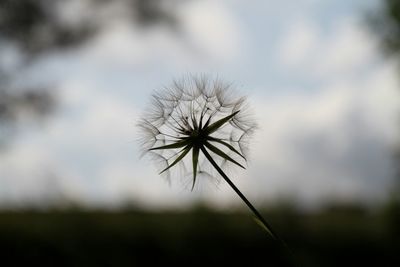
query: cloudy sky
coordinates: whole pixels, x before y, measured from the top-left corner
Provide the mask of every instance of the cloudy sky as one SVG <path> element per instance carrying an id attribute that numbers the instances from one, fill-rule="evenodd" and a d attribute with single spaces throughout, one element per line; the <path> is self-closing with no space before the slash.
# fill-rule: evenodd
<path id="1" fill-rule="evenodd" d="M 291 1 L 287 0 L 221 1 L 186 1 L 177 7 L 178 29 L 172 29 L 165 24 L 145 29 L 131 24 L 122 16 L 109 19 L 101 33 L 78 49 L 50 54 L 38 59 L 20 80 L 32 84 L 56 84 L 59 107 L 50 120 L 38 126 L 28 125 L 21 130 L 7 151 L 0 153 L 0 203 L 16 205 L 66 199 L 90 206 L 117 206 L 128 201 L 136 205 L 150 208 L 185 207 L 201 200 L 220 208 L 241 203 L 225 183 L 204 185 L 191 192 L 179 183 L 179 178 L 170 185 L 158 176 L 153 164 L 145 159 L 139 159 L 136 124 L 153 91 L 188 73 L 205 73 L 231 82 L 238 91 L 248 96 L 260 127 L 252 142 L 249 165 L 246 171 L 236 173 L 234 180 L 244 193 L 258 205 L 266 201 L 289 198 L 306 207 L 314 207 L 331 200 L 348 201 L 361 201 L 369 204 L 378 203 L 386 198 L 393 176 L 392 154 L 398 133 L 399 95 L 395 65 L 389 60 L 382 60 L 375 40 L 365 26 L 365 13 L 377 7 L 377 0 L 334 1 L 308 0 Z M 73 17 L 80 5 L 72 5 L 66 15 Z"/>

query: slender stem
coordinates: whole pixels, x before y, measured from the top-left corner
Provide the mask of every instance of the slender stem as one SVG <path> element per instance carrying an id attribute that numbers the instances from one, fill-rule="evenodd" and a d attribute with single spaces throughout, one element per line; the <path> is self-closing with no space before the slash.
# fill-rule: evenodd
<path id="1" fill-rule="evenodd" d="M 254 206 L 251 203 L 235 185 L 223 171 L 214 160 L 208 152 L 202 145 L 201 149 L 205 156 L 210 162 L 213 166 L 224 179 L 238 195 L 244 202 L 257 218 L 269 232 L 274 239 L 283 247 L 287 250 L 287 251 L 293 258 L 293 255 L 291 251 L 287 245 L 276 233 Z"/>

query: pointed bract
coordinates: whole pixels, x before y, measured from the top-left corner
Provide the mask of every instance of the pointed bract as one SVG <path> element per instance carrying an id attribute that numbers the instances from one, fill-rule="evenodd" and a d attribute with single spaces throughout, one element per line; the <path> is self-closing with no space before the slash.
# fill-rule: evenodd
<path id="1" fill-rule="evenodd" d="M 183 140 L 175 142 L 175 143 L 170 144 L 149 149 L 150 151 L 155 150 L 172 149 L 182 148 L 190 143 L 190 140 L 184 139 Z"/>
<path id="2" fill-rule="evenodd" d="M 188 146 L 184 148 L 184 149 L 179 156 L 175 159 L 173 163 L 172 163 L 159 173 L 160 174 L 161 174 L 178 163 L 178 162 L 182 160 L 190 150 L 191 148 L 191 146 Z"/>
<path id="3" fill-rule="evenodd" d="M 194 146 L 193 149 L 192 161 L 193 169 L 193 181 L 191 190 L 193 191 L 195 185 L 197 173 L 198 160 L 199 156 L 199 148 L 198 146 Z"/>
<path id="4" fill-rule="evenodd" d="M 232 151 L 239 155 L 240 156 L 246 161 L 247 161 L 245 157 L 231 145 L 222 140 L 220 140 L 220 139 L 209 136 L 208 139 L 209 141 L 213 141 L 221 144 L 227 147 Z"/>
<path id="5" fill-rule="evenodd" d="M 214 132 L 220 128 L 223 125 L 235 116 L 241 110 L 239 110 L 213 123 L 203 130 L 209 134 L 210 134 Z"/>
<path id="6" fill-rule="evenodd" d="M 219 156 L 239 166 L 244 169 L 245 169 L 245 167 L 233 159 L 224 152 L 215 146 L 211 144 L 208 142 L 206 142 L 205 145 L 206 147 Z"/>

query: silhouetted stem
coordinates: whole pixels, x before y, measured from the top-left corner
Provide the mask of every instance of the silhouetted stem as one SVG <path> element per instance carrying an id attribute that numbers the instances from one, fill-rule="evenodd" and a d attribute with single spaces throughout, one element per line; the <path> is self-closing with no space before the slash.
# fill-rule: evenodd
<path id="1" fill-rule="evenodd" d="M 200 147 L 205 156 L 210 162 L 213 166 L 224 179 L 238 195 L 244 202 L 257 218 L 269 232 L 274 239 L 283 247 L 286 249 L 293 258 L 293 255 L 291 251 L 284 241 L 280 238 L 259 212 L 258 211 L 251 203 L 242 193 L 229 178 L 218 165 L 204 147 Z"/>

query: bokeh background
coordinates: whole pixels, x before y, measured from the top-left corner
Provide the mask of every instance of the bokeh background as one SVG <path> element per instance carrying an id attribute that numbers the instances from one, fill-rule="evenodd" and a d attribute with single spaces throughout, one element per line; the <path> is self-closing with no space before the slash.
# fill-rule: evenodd
<path id="1" fill-rule="evenodd" d="M 152 92 L 187 74 L 204 74 L 231 82 L 238 91 L 248 96 L 260 127 L 251 144 L 249 165 L 246 171 L 235 173 L 234 182 L 286 239 L 301 266 L 398 266 L 400 260 L 398 255 L 400 227 L 398 155 L 400 123 L 399 69 L 400 35 L 400 3 L 396 0 L 321 1 L 317 0 L 221 1 L 201 0 L 0 0 L 0 254 L 6 266 L 17 266 L 35 262 L 52 266 L 114 266 L 235 264 L 284 266 L 288 259 L 253 221 L 234 192 L 224 183 L 203 183 L 192 192 L 175 179 L 170 185 L 159 177 L 152 163 L 140 157 L 136 124 Z"/>

